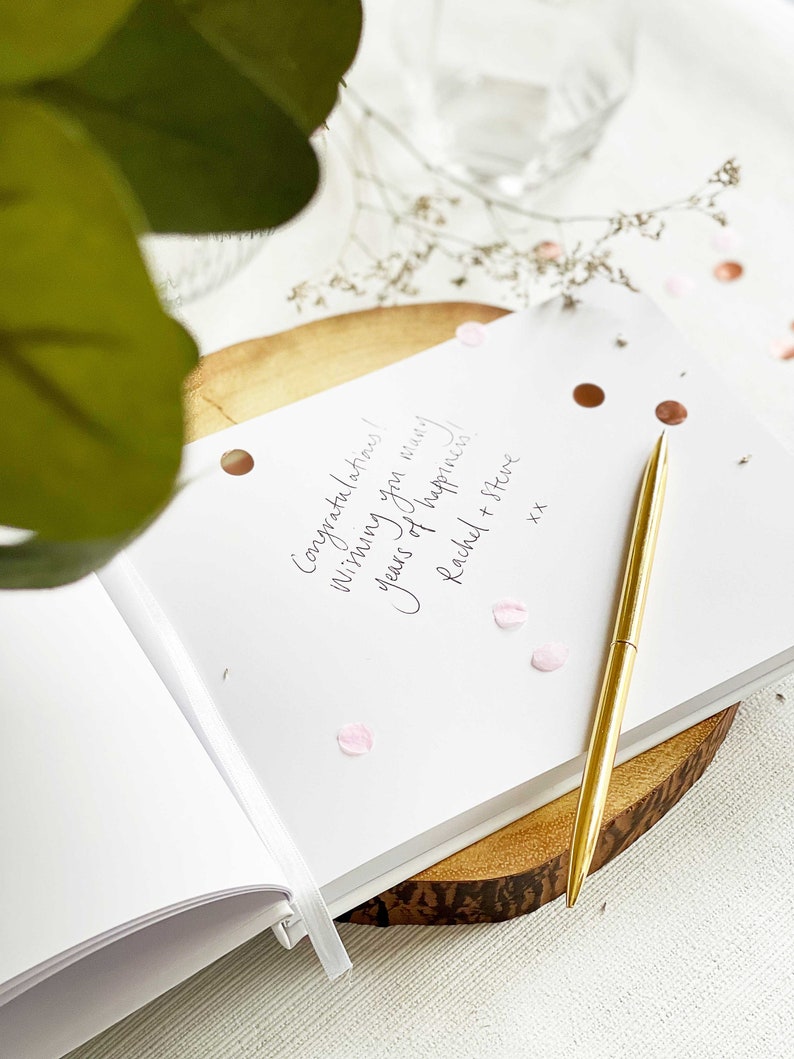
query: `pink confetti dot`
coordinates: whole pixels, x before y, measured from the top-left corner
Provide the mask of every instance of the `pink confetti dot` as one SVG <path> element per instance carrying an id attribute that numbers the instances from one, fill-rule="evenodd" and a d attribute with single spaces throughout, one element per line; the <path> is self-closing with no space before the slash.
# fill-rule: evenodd
<path id="1" fill-rule="evenodd" d="M 368 753 L 372 749 L 374 742 L 374 734 L 368 726 L 362 723 L 352 723 L 344 726 L 338 731 L 337 736 L 338 745 L 345 754 L 352 756 L 357 756 Z"/>
<path id="2" fill-rule="evenodd" d="M 557 642 L 548 642 L 534 649 L 532 656 L 531 663 L 534 668 L 544 672 L 554 671 L 564 665 L 569 655 L 569 649 L 565 644 Z"/>
<path id="3" fill-rule="evenodd" d="M 476 321 L 467 321 L 458 326 L 455 333 L 457 338 L 465 345 L 473 347 L 481 345 L 485 340 L 487 336 L 486 328 L 480 323 Z"/>
<path id="4" fill-rule="evenodd" d="M 738 249 L 741 245 L 741 238 L 734 228 L 725 227 L 718 230 L 713 236 L 711 240 L 712 249 L 720 253 L 730 253 Z"/>
<path id="5" fill-rule="evenodd" d="M 536 257 L 547 260 L 557 260 L 563 255 L 563 247 L 558 243 L 553 241 L 547 240 L 539 243 L 534 246 L 533 251 Z"/>
<path id="6" fill-rule="evenodd" d="M 525 604 L 517 600 L 506 598 L 496 603 L 492 608 L 494 620 L 499 627 L 505 629 L 517 628 L 526 622 L 528 612 Z"/>
<path id="7" fill-rule="evenodd" d="M 696 285 L 695 281 L 692 276 L 684 273 L 674 273 L 666 278 L 663 285 L 666 292 L 672 297 L 686 297 L 692 294 L 695 289 Z"/>

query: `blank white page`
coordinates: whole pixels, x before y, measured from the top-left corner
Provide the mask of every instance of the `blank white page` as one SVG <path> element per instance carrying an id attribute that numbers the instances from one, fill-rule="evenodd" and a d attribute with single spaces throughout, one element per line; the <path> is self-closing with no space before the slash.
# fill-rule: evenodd
<path id="1" fill-rule="evenodd" d="M 113 936 L 121 925 L 152 921 L 171 910 L 195 905 L 211 897 L 262 889 L 262 908 L 273 901 L 272 889 L 287 889 L 279 872 L 97 580 L 93 577 L 57 590 L 0 593 L 0 857 L 0 996 L 70 961 L 76 952 Z"/>

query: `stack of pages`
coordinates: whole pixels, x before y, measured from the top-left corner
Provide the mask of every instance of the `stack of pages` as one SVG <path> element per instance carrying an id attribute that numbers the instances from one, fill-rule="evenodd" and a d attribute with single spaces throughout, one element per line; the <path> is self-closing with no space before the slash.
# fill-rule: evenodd
<path id="1" fill-rule="evenodd" d="M 186 448 L 181 489 L 162 517 L 102 574 L 61 590 L 1 594 L 0 832 L 4 853 L 0 895 L 0 1055 L 55 1057 L 260 930 L 283 923 L 293 942 L 305 929 L 294 909 L 296 850 L 333 916 L 578 785 L 642 469 L 666 418 L 671 455 L 668 488 L 646 616 L 618 757 L 623 761 L 778 678 L 793 667 L 794 497 L 780 485 L 794 476 L 794 462 L 646 299 L 610 288 L 570 310 L 556 302 L 506 317 L 373 374 L 195 442 Z M 344 754 L 337 736 L 349 724 L 364 725 L 374 740 L 368 754 Z M 525 604 L 527 620 L 515 630 L 498 627 L 492 607 L 505 598 Z M 549 642 L 568 648 L 566 664 L 548 673 L 531 665 L 534 649 Z M 272 815 L 262 817 L 249 792 L 263 791 Z M 234 471 L 228 474 L 220 461 L 241 449 Z"/>

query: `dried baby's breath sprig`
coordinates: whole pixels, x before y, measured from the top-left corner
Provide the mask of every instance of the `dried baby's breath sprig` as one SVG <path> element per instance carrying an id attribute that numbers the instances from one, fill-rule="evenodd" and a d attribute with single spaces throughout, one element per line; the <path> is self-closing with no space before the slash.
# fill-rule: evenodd
<path id="1" fill-rule="evenodd" d="M 741 173 L 740 168 L 734 159 L 728 159 L 709 179 L 709 184 L 718 184 L 724 187 L 739 186 Z"/>
<path id="2" fill-rule="evenodd" d="M 699 212 L 722 226 L 728 221 L 718 201 L 726 190 L 738 185 L 741 172 L 734 158 L 726 161 L 692 194 L 651 209 L 605 215 L 558 216 L 527 208 L 519 202 L 493 194 L 429 159 L 399 125 L 376 111 L 348 86 L 344 95 L 345 103 L 330 134 L 353 179 L 354 205 L 350 229 L 336 263 L 325 275 L 296 284 L 288 296 L 298 310 L 326 307 L 330 293 L 372 298 L 381 306 L 420 297 L 422 277 L 431 266 L 447 270 L 446 281 L 459 290 L 478 276 L 497 286 L 501 300 L 510 308 L 528 305 L 533 282 L 562 297 L 565 306 L 575 306 L 580 289 L 598 277 L 636 292 L 637 286 L 613 257 L 616 241 L 631 233 L 655 242 L 662 238 L 669 215 L 681 212 Z M 396 158 L 400 169 L 399 181 L 384 175 L 384 157 Z M 593 235 L 583 239 L 582 228 L 593 229 Z"/>
<path id="3" fill-rule="evenodd" d="M 609 219 L 608 238 L 621 233 L 635 232 L 644 237 L 656 241 L 660 238 L 665 228 L 665 223 L 658 213 L 650 211 L 631 214 L 619 213 Z"/>

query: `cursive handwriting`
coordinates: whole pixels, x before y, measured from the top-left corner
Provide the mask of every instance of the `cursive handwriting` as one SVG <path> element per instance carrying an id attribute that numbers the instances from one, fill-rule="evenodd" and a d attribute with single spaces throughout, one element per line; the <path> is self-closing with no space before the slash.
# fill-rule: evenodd
<path id="1" fill-rule="evenodd" d="M 389 474 L 385 486 L 380 489 L 378 498 L 391 502 L 401 513 L 412 515 L 419 506 L 433 511 L 444 494 L 457 494 L 459 487 L 451 476 L 457 462 L 463 454 L 466 446 L 471 440 L 471 435 L 460 434 L 454 437 L 455 444 L 450 444 L 444 459 L 436 469 L 435 474 L 420 491 L 423 495 L 410 497 L 403 495 L 403 480 L 406 476 L 406 471 L 392 470 Z"/>
<path id="2" fill-rule="evenodd" d="M 349 592 L 351 583 L 371 551 L 376 534 L 382 524 L 391 525 L 396 531 L 396 535 L 391 539 L 398 540 L 403 536 L 403 528 L 396 520 L 381 514 L 370 512 L 367 522 L 354 547 L 349 550 L 347 558 L 343 560 L 331 578 L 331 587 L 343 592 Z"/>
<path id="3" fill-rule="evenodd" d="M 462 536 L 462 540 L 450 537 L 450 541 L 458 549 L 446 566 L 437 566 L 436 571 L 444 581 L 460 585 L 468 562 L 483 534 L 490 532 L 490 527 L 479 525 L 458 516 L 457 520 L 469 531 Z M 511 481 L 515 465 L 520 461 L 520 457 L 513 457 L 506 453 L 502 465 L 495 475 L 484 482 L 479 494 L 499 503 Z M 483 520 L 495 515 L 486 504 L 478 510 Z"/>
<path id="4" fill-rule="evenodd" d="M 458 548 L 457 553 L 449 562 L 449 567 L 440 566 L 435 569 L 444 581 L 450 581 L 460 585 L 462 576 L 467 562 L 474 549 L 476 544 L 484 534 L 490 531 L 488 527 L 480 526 L 458 516 L 457 521 L 467 528 L 469 532 L 462 535 L 463 539 L 450 538 L 450 542 Z"/>
<path id="5" fill-rule="evenodd" d="M 441 444 L 450 445 L 454 439 L 454 435 L 449 426 L 459 429 L 455 424 L 450 423 L 448 426 L 418 415 L 414 417 L 416 422 L 409 436 L 401 448 L 399 454 L 399 458 L 411 461 L 422 443 L 427 436 L 435 428 L 441 431 L 444 438 Z"/>
<path id="6" fill-rule="evenodd" d="M 322 521 L 314 532 L 311 542 L 300 554 L 292 553 L 291 558 L 294 565 L 303 573 L 310 574 L 316 572 L 318 559 L 322 548 L 328 543 L 338 550 L 348 551 L 348 543 L 345 537 L 338 533 L 336 527 L 354 493 L 359 487 L 359 480 L 362 474 L 366 470 L 376 448 L 382 442 L 382 434 L 370 432 L 363 446 L 344 461 L 347 466 L 343 472 L 345 478 L 332 473 L 328 476 L 340 487 L 333 497 L 325 496 L 323 501 L 328 507 Z M 361 420 L 370 426 L 374 426 L 369 420 Z"/>
<path id="7" fill-rule="evenodd" d="M 399 597 L 402 607 L 393 602 L 392 606 L 401 613 L 411 615 L 416 614 L 421 608 L 419 600 L 415 594 L 403 585 L 398 583 L 406 563 L 414 555 L 411 551 L 402 547 L 398 547 L 382 577 L 376 577 L 375 582 L 381 591 L 388 592 L 394 589 L 403 594 Z"/>
<path id="8" fill-rule="evenodd" d="M 500 470 L 493 476 L 493 480 L 488 480 L 483 483 L 483 488 L 480 490 L 481 494 L 495 501 L 501 501 L 502 495 L 505 491 L 510 481 L 513 471 L 513 465 L 520 461 L 520 457 L 514 458 L 506 453 L 505 458 Z"/>

